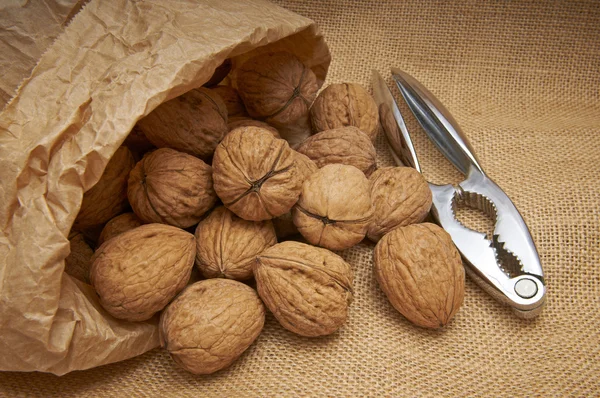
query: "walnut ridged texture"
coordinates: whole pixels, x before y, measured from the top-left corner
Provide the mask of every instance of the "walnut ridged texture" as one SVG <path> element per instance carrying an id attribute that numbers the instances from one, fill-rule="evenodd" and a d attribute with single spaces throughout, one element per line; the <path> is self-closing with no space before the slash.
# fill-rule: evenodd
<path id="1" fill-rule="evenodd" d="M 371 199 L 369 181 L 361 171 L 353 166 L 338 164 L 330 164 L 320 169 L 304 181 L 300 198 L 292 211 L 294 223 L 302 235 L 309 243 L 333 250 L 342 250 L 352 247 L 364 239 L 373 211 Z"/>
<path id="2" fill-rule="evenodd" d="M 302 185 L 303 177 L 296 164 L 294 153 L 285 140 L 275 138 L 270 132 L 261 128 L 251 126 L 236 129 L 225 137 L 216 149 L 213 160 L 213 172 L 214 188 L 217 194 L 227 208 L 243 219 L 254 221 L 260 221 L 273 218 L 289 212 L 298 199 Z"/>
<path id="3" fill-rule="evenodd" d="M 132 321 L 144 321 L 163 309 L 187 284 L 193 268 L 196 248 L 194 235 L 175 227 L 162 224 L 147 224 L 125 232 L 107 241 L 99 247 L 92 259 L 90 280 L 98 295 L 103 308 L 116 318 Z"/>
<path id="4" fill-rule="evenodd" d="M 210 374 L 229 366 L 256 340 L 263 328 L 265 320 L 265 308 L 255 291 L 243 283 L 226 279 L 210 279 L 197 282 L 187 287 L 162 313 L 159 324 L 159 337 L 162 345 L 170 354 L 174 361 L 184 369 L 195 374 Z"/>
<path id="5" fill-rule="evenodd" d="M 260 127 L 267 130 L 271 132 L 275 138 L 281 138 L 278 130 L 274 127 L 265 122 L 253 119 L 246 117 L 236 117 L 229 119 L 228 126 L 230 132 L 237 128 L 242 127 L 254 126 L 255 127 Z"/>
<path id="6" fill-rule="evenodd" d="M 411 322 L 419 326 L 429 328 L 440 328 L 447 325 L 463 303 L 465 279 L 465 274 L 460 255 L 453 243 L 449 234 L 437 225 L 429 223 L 421 223 L 397 228 L 382 237 L 376 246 L 374 252 L 374 268 L 377 281 L 393 307 Z"/>
<path id="7" fill-rule="evenodd" d="M 195 230 L 196 244 L 196 264 L 206 278 L 214 278 L 221 277 L 238 280 L 250 279 L 253 275 L 253 268 L 255 257 L 267 248 L 277 243 L 275 231 L 271 220 L 259 221 L 250 221 L 242 219 L 226 208 L 222 206 L 212 211 L 208 217 L 200 222 Z"/>
<path id="8" fill-rule="evenodd" d="M 286 241 L 271 247 L 258 256 L 255 268 L 255 275 L 259 296 L 283 327 L 299 335 L 311 337 L 333 334 L 344 324 L 347 318 L 348 309 L 353 297 L 352 291 L 353 273 L 349 265 L 339 256 L 328 250 L 293 241 Z"/>
<path id="9" fill-rule="evenodd" d="M 145 155 L 130 173 L 128 189 L 129 201 L 134 212 L 141 220 L 147 223 L 163 223 L 183 228 L 187 228 L 199 222 L 203 215 L 215 205 L 217 197 L 213 187 L 212 174 L 212 168 L 201 160 L 191 155 L 168 148 L 160 148 L 155 151 Z"/>
<path id="10" fill-rule="evenodd" d="M 245 107 L 236 89 L 230 86 L 226 85 L 216 85 L 218 86 L 211 87 L 210 90 L 218 95 L 223 101 L 227 110 L 228 122 L 231 117 L 243 116 L 247 115 Z"/>
<path id="11" fill-rule="evenodd" d="M 89 278 L 91 261 L 94 251 L 86 241 L 84 235 L 80 233 L 77 233 L 69 239 L 70 247 L 70 252 L 65 261 L 65 272 L 75 278 L 85 283 L 89 283 Z"/>
<path id="12" fill-rule="evenodd" d="M 97 242 L 97 246 L 99 246 L 106 241 L 122 233 L 140 226 L 144 223 L 133 213 L 128 211 L 128 213 L 124 213 L 117 216 L 108 221 L 102 230 L 99 237 Z"/>

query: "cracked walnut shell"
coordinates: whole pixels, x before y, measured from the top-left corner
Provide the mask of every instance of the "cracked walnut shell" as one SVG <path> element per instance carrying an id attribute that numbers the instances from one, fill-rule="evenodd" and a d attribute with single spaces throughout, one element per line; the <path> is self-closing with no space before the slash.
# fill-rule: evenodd
<path id="1" fill-rule="evenodd" d="M 367 235 L 370 240 L 376 242 L 386 233 L 397 227 L 422 222 L 429 213 L 432 203 L 432 193 L 426 180 L 417 170 L 409 167 L 387 167 L 375 171 L 370 178 L 372 200 L 375 208 L 373 217 L 369 225 Z"/>
<path id="2" fill-rule="evenodd" d="M 254 271 L 257 284 L 258 294 L 283 327 L 299 335 L 312 337 L 332 334 L 346 322 L 348 308 L 353 296 L 352 290 L 353 274 L 349 265 L 339 256 L 327 250 L 298 242 L 288 241 L 270 247 L 258 256 Z"/>
<path id="3" fill-rule="evenodd" d="M 74 229 L 80 230 L 101 225 L 105 223 L 117 215 L 125 211 L 128 206 L 127 199 L 127 180 L 130 172 L 136 163 L 130 150 L 126 146 L 122 146 L 117 149 L 108 163 L 102 175 L 97 183 L 83 195 L 81 206 L 73 225 Z"/>
<path id="4" fill-rule="evenodd" d="M 308 178 L 303 184 L 301 196 L 293 210 L 293 220 L 300 233 L 309 243 L 333 250 L 342 250 L 353 246 L 364 239 L 373 211 L 368 180 L 360 170 L 352 166 L 337 164 L 325 166 Z"/>
<path id="5" fill-rule="evenodd" d="M 369 94 L 361 85 L 354 83 L 343 83 L 339 84 L 331 84 L 321 92 L 315 100 L 310 110 L 311 120 L 314 132 L 318 132 L 346 126 L 355 126 L 363 132 L 372 140 L 374 140 L 378 131 L 379 117 L 377 105 L 373 99 Z"/>
<path id="6" fill-rule="evenodd" d="M 130 173 L 128 191 L 129 202 L 136 215 L 143 221 L 149 223 L 163 223 L 186 228 L 198 223 L 204 214 L 213 207 L 217 199 L 212 180 L 212 168 L 201 160 L 191 155 L 168 148 L 162 148 L 144 156 Z"/>
<path id="7" fill-rule="evenodd" d="M 205 219 L 200 222 L 195 230 L 196 244 L 196 264 L 206 278 L 224 277 L 229 279 L 244 280 L 252 277 L 252 270 L 256 255 L 260 254 L 265 249 L 277 243 L 274 227 L 270 220 L 258 222 L 241 219 L 232 212 L 222 206 L 217 208 Z"/>
<path id="8" fill-rule="evenodd" d="M 243 219 L 254 221 L 260 221 L 277 217 L 289 211 L 296 202 L 300 193 L 303 177 L 295 161 L 294 153 L 285 140 L 274 138 L 270 132 L 261 128 L 251 126 L 236 129 L 226 136 L 216 149 L 213 160 L 213 170 L 214 188 L 217 194 L 227 208 Z"/>
<path id="9" fill-rule="evenodd" d="M 367 136 L 356 127 L 348 126 L 320 132 L 306 139 L 296 150 L 305 155 L 315 162 L 318 167 L 322 167 L 328 164 L 344 164 L 353 166 L 361 170 L 368 177 L 377 168 L 376 161 L 376 150 L 374 146 Z"/>
<path id="10" fill-rule="evenodd" d="M 116 318 L 132 321 L 143 321 L 149 319 L 157 312 L 162 310 L 186 285 L 190 277 L 194 262 L 196 248 L 194 235 L 173 226 L 161 224 L 147 224 L 125 232 L 105 242 L 100 247 L 93 256 L 90 272 L 90 280 L 98 295 L 103 308 Z"/>
<path id="11" fill-rule="evenodd" d="M 431 328 L 440 328 L 448 323 L 462 304 L 464 295 L 465 274 L 460 255 L 454 245 L 449 234 L 437 225 L 429 223 L 423 223 L 397 228 L 382 237 L 376 246 L 374 252 L 374 268 L 377 281 L 394 308 L 410 321 L 419 326 Z"/>
<path id="12" fill-rule="evenodd" d="M 203 158 L 208 158 L 214 151 L 217 145 L 228 131 L 227 124 L 227 108 L 220 96 L 207 88 L 201 87 L 190 91 L 158 106 L 155 110 L 139 121 L 137 125 L 152 144 L 159 148 L 167 147 Z"/>
<path id="13" fill-rule="evenodd" d="M 162 346 L 168 351 L 175 362 L 187 371 L 196 374 L 211 374 L 230 365 L 256 340 L 263 328 L 265 319 L 265 309 L 256 292 L 248 286 L 236 281 L 218 278 L 201 281 L 188 286 L 162 313 L 159 323 L 159 338 Z"/>

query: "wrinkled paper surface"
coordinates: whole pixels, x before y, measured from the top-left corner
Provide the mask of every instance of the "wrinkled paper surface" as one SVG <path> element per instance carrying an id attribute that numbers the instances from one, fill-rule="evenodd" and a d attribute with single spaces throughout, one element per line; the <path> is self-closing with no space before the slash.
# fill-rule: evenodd
<path id="1" fill-rule="evenodd" d="M 47 31 L 60 33 L 52 45 L 41 43 L 36 51 L 46 50 L 15 95 L 6 88 L 19 83 L 16 77 L 30 72 L 30 64 L 14 72 L 9 81 L 3 79 L 4 96 L 14 96 L 0 115 L 0 370 L 21 371 L 42 371 L 60 374 L 122 360 L 138 355 L 158 345 L 156 318 L 142 323 L 124 322 L 111 317 L 100 306 L 92 288 L 64 274 L 64 260 L 69 252 L 68 234 L 81 204 L 82 194 L 98 181 L 108 161 L 137 121 L 160 104 L 204 83 L 225 59 L 234 57 L 234 65 L 255 52 L 288 49 L 313 69 L 322 84 L 330 61 L 329 50 L 312 21 L 262 0 L 155 1 L 93 0 L 79 11 L 81 1 L 56 1 L 51 4 L 61 4 L 61 15 Z M 26 30 L 17 30 L 5 37 L 17 48 L 20 39 L 36 42 Z M 69 16 L 72 9 L 79 12 Z"/>

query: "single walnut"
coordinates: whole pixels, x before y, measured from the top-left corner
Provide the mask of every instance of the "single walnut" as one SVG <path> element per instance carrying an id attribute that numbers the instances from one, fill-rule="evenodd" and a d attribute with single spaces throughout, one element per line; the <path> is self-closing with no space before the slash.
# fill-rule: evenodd
<path id="1" fill-rule="evenodd" d="M 93 249 L 88 244 L 85 239 L 84 235 L 80 233 L 77 233 L 69 239 L 70 245 L 70 252 L 65 261 L 65 272 L 75 278 L 85 283 L 89 283 L 89 271 L 91 263 L 91 259 L 94 253 Z"/>
<path id="2" fill-rule="evenodd" d="M 224 277 L 229 279 L 244 280 L 252 277 L 252 268 L 256 256 L 267 248 L 277 243 L 274 227 L 270 220 L 260 222 L 248 221 L 240 218 L 224 207 L 218 207 L 205 219 L 199 223 L 195 231 L 196 243 L 196 264 L 206 278 Z"/>
<path id="3" fill-rule="evenodd" d="M 103 243 L 93 256 L 90 274 L 90 280 L 100 299 L 100 303 L 106 311 L 117 318 L 132 321 L 143 321 L 149 319 L 157 312 L 162 310 L 187 284 L 193 267 L 196 247 L 194 235 L 175 227 L 162 224 L 147 224 L 125 232 Z"/>
<path id="4" fill-rule="evenodd" d="M 219 95 L 206 88 L 197 88 L 160 105 L 152 112 L 138 122 L 138 126 L 151 143 L 159 148 L 166 147 L 175 149 L 186 153 L 205 158 L 209 157 L 228 130 L 227 125 L 227 109 Z"/>
<path id="5" fill-rule="evenodd" d="M 175 362 L 187 371 L 196 374 L 210 374 L 229 366 L 256 340 L 262 330 L 265 319 L 265 308 L 254 290 L 240 282 L 224 279 L 210 279 L 195 283 L 187 287 L 162 313 L 159 324 L 159 338 L 162 346 L 168 351 Z"/>
<path id="6" fill-rule="evenodd" d="M 370 176 L 371 190 L 371 195 L 375 210 L 368 229 L 367 235 L 372 241 L 376 242 L 385 234 L 397 227 L 423 222 L 429 212 L 432 204 L 432 193 L 427 182 L 419 172 L 409 167 L 387 167 L 376 171 Z"/>
<path id="7" fill-rule="evenodd" d="M 382 237 L 376 246 L 374 252 L 374 264 L 375 274 L 380 286 L 393 306 L 410 321 L 422 327 L 437 328 L 442 327 L 448 323 L 463 303 L 465 276 L 460 255 L 454 245 L 449 234 L 435 224 L 423 223 L 397 228 Z"/>
<path id="8" fill-rule="evenodd" d="M 310 129 L 309 108 L 315 97 L 319 87 L 316 77 L 313 72 L 296 57 L 290 53 L 278 52 L 279 53 L 261 54 L 249 59 L 239 68 L 236 80 L 239 93 L 250 116 L 254 118 L 264 120 L 278 129 L 282 136 L 293 145 L 310 135 Z"/>
<path id="9" fill-rule="evenodd" d="M 283 327 L 302 336 L 320 336 L 335 333 L 346 321 L 348 308 L 353 296 L 352 292 L 353 274 L 349 265 L 340 257 L 330 251 L 298 242 L 286 241 L 271 247 L 258 256 L 254 272 L 257 284 L 258 294 Z"/>
<path id="10" fill-rule="evenodd" d="M 284 238 L 299 234 L 299 232 L 293 222 L 293 217 L 291 211 L 273 219 L 273 223 L 278 238 Z M 304 181 L 314 173 L 319 170 L 314 162 L 306 156 L 298 152 L 294 151 L 296 163 L 303 177 Z"/>
<path id="11" fill-rule="evenodd" d="M 223 101 L 225 105 L 227 110 L 228 120 L 232 117 L 243 116 L 247 114 L 246 110 L 242 101 L 236 89 L 230 86 L 222 85 L 211 87 L 211 91 L 219 95 L 219 96 Z"/>
<path id="12" fill-rule="evenodd" d="M 106 241 L 122 233 L 134 228 L 138 227 L 142 225 L 142 221 L 133 213 L 129 212 L 130 213 L 124 213 L 111 219 L 104 227 L 99 237 L 97 242 L 97 246 L 99 246 Z"/>
<path id="13" fill-rule="evenodd" d="M 377 168 L 376 161 L 376 150 L 369 138 L 356 127 L 350 126 L 323 131 L 310 137 L 297 147 L 297 151 L 305 155 L 315 162 L 318 167 L 322 167 L 329 164 L 344 164 L 353 166 L 362 171 L 368 177 Z"/>
<path id="14" fill-rule="evenodd" d="M 293 221 L 299 231 L 309 243 L 333 250 L 342 250 L 353 246 L 361 241 L 365 236 L 369 222 L 373 212 L 368 180 L 362 172 L 353 166 L 335 164 L 325 166 L 308 178 L 303 184 L 301 196 L 293 210 Z"/>
<path id="15" fill-rule="evenodd" d="M 279 133 L 277 129 L 264 122 L 245 117 L 235 117 L 229 120 L 228 127 L 230 132 L 237 128 L 242 127 L 254 126 L 255 127 L 260 127 L 272 133 L 275 138 L 281 138 Z"/>
<path id="16" fill-rule="evenodd" d="M 99 181 L 90 189 L 84 193 L 80 210 L 73 225 L 75 229 L 80 230 L 100 226 L 127 209 L 128 205 L 127 198 L 127 180 L 130 172 L 135 164 L 134 158 L 130 150 L 123 146 L 118 148 L 108 163 Z"/>
<path id="17" fill-rule="evenodd" d="M 256 127 L 245 127 L 236 129 L 225 137 L 216 149 L 213 160 L 213 175 L 215 191 L 226 207 L 245 220 L 259 221 L 273 218 L 288 212 L 298 199 L 300 192 L 303 178 L 295 162 L 295 155 L 284 140 L 274 138 L 272 134 L 266 130 Z"/>
<path id="18" fill-rule="evenodd" d="M 129 201 L 136 215 L 144 222 L 152 222 L 163 223 L 186 228 L 198 223 L 204 214 L 213 207 L 217 199 L 213 187 L 211 167 L 196 157 L 168 148 L 161 148 L 145 156 L 135 167 L 130 174 L 128 192 Z"/>
<path id="19" fill-rule="evenodd" d="M 377 105 L 373 99 L 365 89 L 358 84 L 352 83 L 343 83 L 339 84 L 331 84 L 318 95 L 311 108 L 310 113 L 313 130 L 317 132 L 333 129 L 346 126 L 355 126 L 363 132 L 372 140 L 374 140 L 378 131 L 379 117 Z"/>

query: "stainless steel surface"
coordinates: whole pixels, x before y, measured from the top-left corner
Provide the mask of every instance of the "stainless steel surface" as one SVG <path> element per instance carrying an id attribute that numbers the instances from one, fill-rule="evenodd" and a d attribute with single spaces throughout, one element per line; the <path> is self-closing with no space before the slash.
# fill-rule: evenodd
<path id="1" fill-rule="evenodd" d="M 546 291 L 542 268 L 536 248 L 527 226 L 511 200 L 484 172 L 468 142 L 449 113 L 432 94 L 413 78 L 404 72 L 393 68 L 392 77 L 409 107 L 420 123 L 428 136 L 454 165 L 466 175 L 466 179 L 456 186 L 429 184 L 433 195 L 432 213 L 437 222 L 450 234 L 467 267 L 467 274 L 497 300 L 512 307 L 517 315 L 524 318 L 531 318 L 540 313 L 545 301 Z M 409 133 L 393 96 L 383 78 L 374 70 L 373 75 L 373 87 L 376 101 L 379 107 L 381 120 L 392 151 L 403 162 L 420 170 L 416 154 Z M 466 227 L 456 219 L 455 211 L 458 204 L 477 208 L 485 212 L 495 221 L 494 232 L 492 237 Z"/>

